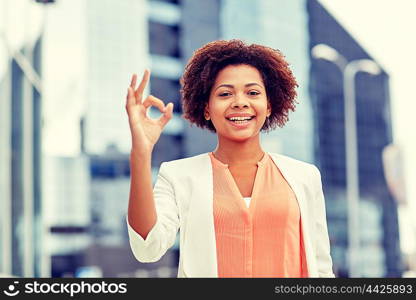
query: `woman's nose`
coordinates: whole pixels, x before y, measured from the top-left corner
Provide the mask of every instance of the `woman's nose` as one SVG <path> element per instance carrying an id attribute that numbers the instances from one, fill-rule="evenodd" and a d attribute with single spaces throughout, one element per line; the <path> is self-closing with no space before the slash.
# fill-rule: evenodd
<path id="1" fill-rule="evenodd" d="M 232 107 L 238 107 L 242 106 L 246 107 L 248 106 L 248 102 L 246 98 L 245 100 L 245 97 L 240 95 L 236 95 L 234 100 L 232 104 Z"/>

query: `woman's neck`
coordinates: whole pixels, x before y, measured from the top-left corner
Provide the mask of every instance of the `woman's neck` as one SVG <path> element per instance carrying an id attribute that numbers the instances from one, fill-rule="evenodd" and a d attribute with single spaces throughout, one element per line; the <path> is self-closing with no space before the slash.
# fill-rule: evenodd
<path id="1" fill-rule="evenodd" d="M 214 156 L 219 160 L 224 163 L 230 166 L 234 166 L 251 165 L 255 166 L 257 162 L 261 160 L 265 154 L 261 147 L 259 139 L 255 140 L 242 142 L 235 142 L 227 140 L 219 140 L 216 148 L 213 152 Z"/>

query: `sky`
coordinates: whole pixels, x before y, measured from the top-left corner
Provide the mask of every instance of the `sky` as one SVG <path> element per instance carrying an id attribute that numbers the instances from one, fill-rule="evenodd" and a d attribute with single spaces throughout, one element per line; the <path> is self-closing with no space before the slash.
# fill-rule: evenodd
<path id="1" fill-rule="evenodd" d="M 339 22 L 387 72 L 390 76 L 391 108 L 392 112 L 393 138 L 394 142 L 403 148 L 405 161 L 404 172 L 405 172 L 407 197 L 410 205 L 416 208 L 416 189 L 415 185 L 416 179 L 416 156 L 412 153 L 416 153 L 416 127 L 414 123 L 416 107 L 415 73 L 416 67 L 416 36 L 415 32 L 416 26 L 416 1 L 412 0 L 347 0 L 319 0 Z"/>

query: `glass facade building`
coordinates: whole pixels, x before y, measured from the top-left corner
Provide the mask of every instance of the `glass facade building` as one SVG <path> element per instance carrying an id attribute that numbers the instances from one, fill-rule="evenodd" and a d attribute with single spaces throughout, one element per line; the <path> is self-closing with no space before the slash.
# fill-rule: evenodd
<path id="1" fill-rule="evenodd" d="M 90 154 L 97 154 L 104 153 L 109 146 L 116 145 L 120 151 L 125 153 L 129 152 L 131 147 L 129 127 L 125 107 L 125 98 L 132 73 L 137 73 L 140 79 L 145 67 L 149 67 L 148 24 L 147 25 L 148 7 L 146 0 L 137 0 L 115 1 L 109 0 L 94 0 L 85 2 L 86 18 L 86 48 L 87 56 L 86 60 L 87 68 L 86 80 L 88 84 L 86 88 L 86 104 L 84 120 L 84 152 Z"/>
<path id="2" fill-rule="evenodd" d="M 360 239 L 360 272 L 363 277 L 400 277 L 402 272 L 396 203 L 388 190 L 383 170 L 382 154 L 384 147 L 392 142 L 392 135 L 389 88 L 389 75 L 383 71 L 380 75 L 374 76 L 361 72 L 357 73 L 355 79 L 358 147 L 359 199 Z M 335 64 L 327 61 L 314 59 L 311 55 L 311 70 L 310 92 L 313 100 L 315 123 L 315 156 L 321 172 L 327 200 L 328 228 L 330 232 L 335 269 L 342 276 L 347 276 L 349 271 L 347 261 L 348 254 L 346 188 L 346 154 L 342 74 Z M 317 0 L 307 1 L 307 7 L 309 16 L 310 48 L 321 43 L 326 44 L 335 49 L 349 61 L 360 59 L 373 59 L 325 9 Z"/>
<path id="3" fill-rule="evenodd" d="M 28 276 L 39 276 L 41 272 L 42 239 L 40 233 L 42 229 L 41 224 L 42 203 L 41 178 L 42 171 L 41 164 L 41 110 L 42 89 L 40 83 L 41 63 L 42 23 L 39 18 L 42 14 L 40 7 L 29 3 L 17 3 L 13 1 L 1 1 L 0 6 L 1 15 L 0 23 L 0 136 L 0 272 L 7 275 Z"/>

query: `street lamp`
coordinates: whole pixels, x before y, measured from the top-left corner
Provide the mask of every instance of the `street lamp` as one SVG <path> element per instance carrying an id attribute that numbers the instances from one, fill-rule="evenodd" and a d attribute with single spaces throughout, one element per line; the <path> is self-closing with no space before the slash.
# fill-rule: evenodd
<path id="1" fill-rule="evenodd" d="M 332 62 L 339 68 L 343 75 L 344 113 L 345 123 L 344 121 L 345 131 L 346 159 L 346 193 L 348 212 L 348 251 L 349 277 L 357 277 L 361 276 L 358 263 L 360 245 L 359 226 L 359 184 L 357 131 L 356 114 L 355 83 L 355 75 L 359 72 L 365 72 L 373 75 L 377 75 L 381 73 L 381 69 L 374 61 L 367 59 L 361 59 L 348 62 L 346 58 L 333 48 L 325 44 L 318 44 L 313 47 L 311 51 L 312 56 L 317 59 L 323 59 Z"/>

